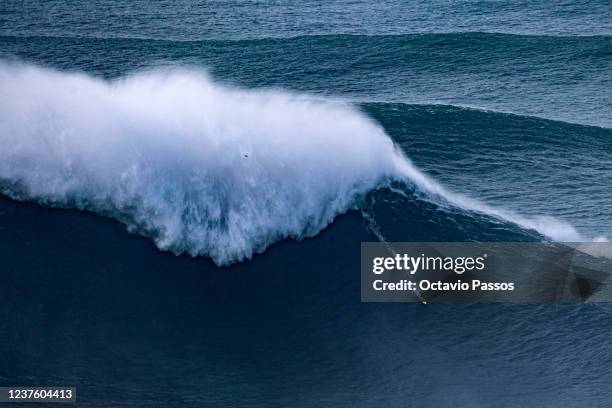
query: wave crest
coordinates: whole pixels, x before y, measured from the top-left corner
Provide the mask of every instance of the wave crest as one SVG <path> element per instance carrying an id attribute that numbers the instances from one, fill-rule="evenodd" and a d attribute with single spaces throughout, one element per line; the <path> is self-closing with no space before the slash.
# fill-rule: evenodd
<path id="1" fill-rule="evenodd" d="M 0 64 L 0 145 L 0 192 L 13 198 L 36 201 L 46 205 L 83 209 L 113 217 L 124 223 L 130 231 L 151 237 L 160 249 L 197 256 L 205 255 L 221 266 L 246 259 L 284 237 L 299 239 L 317 234 L 338 215 L 360 205 L 361 199 L 370 191 L 392 180 L 409 181 L 434 200 L 510 221 L 562 240 L 581 241 L 581 236 L 570 226 L 553 219 L 528 219 L 449 192 L 414 167 L 395 146 L 380 126 L 347 104 L 271 90 L 245 91 L 215 84 L 201 71 L 183 69 L 146 71 L 110 83 L 79 73 L 63 73 L 27 65 Z"/>

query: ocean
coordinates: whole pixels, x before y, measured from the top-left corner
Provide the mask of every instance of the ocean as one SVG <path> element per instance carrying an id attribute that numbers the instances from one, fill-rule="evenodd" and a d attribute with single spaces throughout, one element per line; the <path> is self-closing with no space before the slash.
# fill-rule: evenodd
<path id="1" fill-rule="evenodd" d="M 77 386 L 77 406 L 90 407 L 442 407 L 609 407 L 612 403 L 612 306 L 607 303 L 553 304 L 477 303 L 361 303 L 360 298 L 360 243 L 371 241 L 608 241 L 612 236 L 612 9 L 608 1 L 569 2 L 485 1 L 211 1 L 5 1 L 0 8 L 0 386 Z"/>

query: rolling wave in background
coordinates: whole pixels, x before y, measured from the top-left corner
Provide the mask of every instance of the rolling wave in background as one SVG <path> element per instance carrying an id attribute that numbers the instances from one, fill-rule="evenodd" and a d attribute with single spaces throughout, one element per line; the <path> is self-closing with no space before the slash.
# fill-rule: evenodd
<path id="1" fill-rule="evenodd" d="M 518 34 L 576 35 L 611 34 L 609 3 L 605 0 L 591 0 L 587 2 L 577 2 L 546 0 L 535 2 L 530 1 L 458 2 L 447 0 L 418 0 L 414 1 L 386 0 L 375 4 L 366 1 L 342 0 L 323 2 L 312 0 L 288 0 L 262 11 L 261 3 L 222 1 L 202 4 L 188 0 L 161 0 L 154 3 L 143 0 L 113 4 L 100 0 L 81 2 L 77 0 L 53 0 L 50 7 L 41 7 L 37 2 L 7 1 L 0 4 L 0 12 L 7 23 L 6 28 L 0 27 L 0 33 L 7 32 L 25 35 L 65 36 L 67 29 L 75 36 L 104 38 L 117 37 L 184 40 L 224 38 L 238 39 L 271 37 L 280 38 L 318 34 L 359 34 L 378 35 L 383 34 L 475 31 L 480 32 L 500 32 Z"/>
<path id="2" fill-rule="evenodd" d="M 28 65 L 3 63 L 0 67 L 0 88 L 5 96 L 0 103 L 0 143 L 7 147 L 0 151 L 0 192 L 14 199 L 33 201 L 50 206 L 88 210 L 120 220 L 130 231 L 152 238 L 160 249 L 212 258 L 220 266 L 248 259 L 281 239 L 314 237 L 340 214 L 364 207 L 367 195 L 382 187 L 400 192 L 408 200 L 423 200 L 434 203 L 442 211 L 457 208 L 514 223 L 555 240 L 580 241 L 587 239 L 566 223 L 549 216 L 526 217 L 449 191 L 417 169 L 376 122 L 346 103 L 275 90 L 244 90 L 217 85 L 204 72 L 193 69 L 151 70 L 108 81 L 77 73 L 64 73 Z M 419 194 L 406 195 L 394 182 L 416 189 Z"/>
<path id="3" fill-rule="evenodd" d="M 285 38 L 266 38 L 233 40 L 211 39 L 190 41 L 154 40 L 131 38 L 79 38 L 70 33 L 55 37 L 0 35 L 0 59 L 31 61 L 63 71 L 79 70 L 108 79 L 123 78 L 126 73 L 158 67 L 194 66 L 207 68 L 215 79 L 243 88 L 275 87 L 325 97 L 339 97 L 356 103 L 371 102 L 461 106 L 487 111 L 504 112 L 612 129 L 608 90 L 612 85 L 612 38 L 604 35 L 574 36 L 523 35 L 473 32 L 431 33 L 392 35 L 313 35 Z"/>

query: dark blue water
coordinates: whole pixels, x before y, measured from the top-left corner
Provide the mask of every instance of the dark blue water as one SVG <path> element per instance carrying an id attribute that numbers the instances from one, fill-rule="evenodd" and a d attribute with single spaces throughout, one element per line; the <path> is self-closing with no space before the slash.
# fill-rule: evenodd
<path id="1" fill-rule="evenodd" d="M 612 104 L 612 9 L 607 2 L 376 2 L 149 2 L 6 1 L 0 4 L 0 345 L 0 385 L 76 385 L 79 406 L 241 406 L 608 407 L 612 402 L 612 308 L 607 304 L 551 305 L 517 304 L 365 304 L 360 302 L 359 249 L 362 241 L 513 241 L 609 239 L 612 235 Z"/>

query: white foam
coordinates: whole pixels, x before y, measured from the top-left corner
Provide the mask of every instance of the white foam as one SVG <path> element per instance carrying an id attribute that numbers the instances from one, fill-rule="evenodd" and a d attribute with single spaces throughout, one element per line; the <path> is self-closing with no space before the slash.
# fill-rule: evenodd
<path id="1" fill-rule="evenodd" d="M 358 205 L 361 197 L 390 179 L 409 180 L 428 193 L 466 209 L 485 213 L 537 230 L 556 239 L 576 241 L 581 237 L 572 227 L 551 218 L 529 219 L 450 192 L 415 168 L 397 149 L 378 124 L 348 105 L 277 91 L 244 91 L 214 84 L 204 72 L 184 69 L 149 71 L 111 82 L 76 73 L 63 73 L 32 66 L 2 63 L 0 69 L 0 184 L 4 193 L 18 199 L 33 200 L 47 205 L 85 209 L 111 216 L 126 224 L 131 231 L 150 236 L 161 250 L 209 256 L 220 265 L 244 260 L 284 237 L 301 238 L 316 235 L 338 215 Z"/>
<path id="2" fill-rule="evenodd" d="M 417 185 L 422 190 L 430 194 L 431 198 L 439 198 L 435 201 L 441 204 L 447 203 L 466 210 L 481 213 L 513 223 L 523 228 L 535 230 L 541 234 L 557 241 L 566 242 L 581 242 L 587 239 L 581 234 L 571 225 L 563 221 L 550 216 L 526 217 L 511 211 L 489 205 L 480 201 L 464 195 L 449 191 L 441 185 L 428 177 L 420 171 L 407 159 L 397 164 L 400 173 Z"/>
<path id="3" fill-rule="evenodd" d="M 5 65 L 0 66 L 0 177 L 8 195 L 56 206 L 81 208 L 112 216 L 122 221 L 133 231 L 152 237 L 161 249 L 209 256 L 219 265 L 242 260 L 284 237 L 302 238 L 316 234 L 340 214 L 355 206 L 357 198 L 379 185 L 385 177 L 395 174 L 395 146 L 378 125 L 349 106 L 276 91 L 243 91 L 215 85 L 204 73 L 191 70 L 156 71 L 138 74 L 110 83 L 81 74 L 57 72 L 31 66 Z"/>

